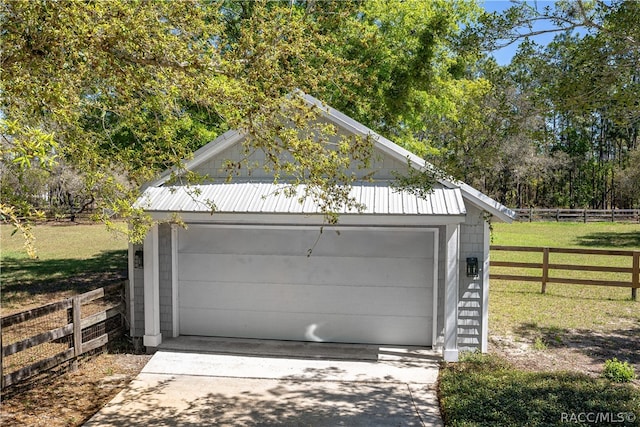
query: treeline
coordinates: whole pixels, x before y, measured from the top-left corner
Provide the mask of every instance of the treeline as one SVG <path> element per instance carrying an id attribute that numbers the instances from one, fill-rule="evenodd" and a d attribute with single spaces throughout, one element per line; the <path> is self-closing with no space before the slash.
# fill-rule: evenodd
<path id="1" fill-rule="evenodd" d="M 481 106 L 475 125 L 469 118 L 457 124 L 462 128 L 468 126 L 470 130 L 440 136 L 445 153 L 444 165 L 456 172 L 458 177 L 477 186 L 507 205 L 515 207 L 618 208 L 636 208 L 640 206 L 640 152 L 639 148 L 640 116 L 640 3 L 635 1 L 615 1 L 605 4 L 598 2 L 590 9 L 581 1 L 556 3 L 555 8 L 535 9 L 523 2 L 516 2 L 513 8 L 501 15 L 485 20 L 486 26 L 476 32 L 484 37 L 483 43 L 494 46 L 518 40 L 522 42 L 511 64 L 501 67 L 491 60 L 482 61 L 473 72 L 480 78 L 490 81 L 490 89 L 474 101 Z M 548 46 L 537 45 L 520 34 L 533 35 L 537 33 L 522 25 L 543 19 L 552 24 L 558 34 Z M 450 150 L 452 137 L 456 145 Z"/>

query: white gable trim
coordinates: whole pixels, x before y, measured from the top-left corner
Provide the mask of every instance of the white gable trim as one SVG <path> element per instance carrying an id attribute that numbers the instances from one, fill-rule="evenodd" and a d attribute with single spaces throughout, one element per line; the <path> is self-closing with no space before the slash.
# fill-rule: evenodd
<path id="1" fill-rule="evenodd" d="M 192 170 L 214 157 L 226 149 L 241 141 L 245 135 L 235 130 L 230 130 L 219 136 L 214 140 L 194 152 L 193 158 L 185 163 L 185 169 Z M 171 174 L 175 169 L 164 171 L 157 180 L 153 181 L 142 187 L 143 190 L 149 187 L 157 187 L 162 185 L 170 178 Z"/>
<path id="2" fill-rule="evenodd" d="M 323 116 L 329 119 L 339 126 L 344 128 L 361 137 L 370 137 L 376 142 L 376 148 L 395 159 L 404 162 L 409 161 L 415 169 L 420 170 L 427 168 L 435 169 L 432 165 L 428 164 L 425 160 L 396 144 L 362 124 L 358 122 L 337 110 L 325 104 L 313 97 L 305 94 L 303 97 L 310 106 L 316 106 L 324 113 Z M 438 180 L 442 184 L 449 188 L 455 188 L 458 186 L 446 180 Z"/>
<path id="3" fill-rule="evenodd" d="M 493 215 L 500 220 L 507 223 L 511 223 L 517 216 L 515 212 L 494 200 L 488 196 L 465 183 L 460 183 L 460 189 L 464 198 L 468 200 L 473 204 L 483 210 Z"/>

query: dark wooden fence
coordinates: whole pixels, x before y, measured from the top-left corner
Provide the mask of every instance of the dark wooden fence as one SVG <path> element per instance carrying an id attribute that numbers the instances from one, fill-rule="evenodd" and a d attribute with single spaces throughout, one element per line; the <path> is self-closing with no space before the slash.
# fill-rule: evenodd
<path id="1" fill-rule="evenodd" d="M 73 368 L 77 368 L 77 361 L 80 356 L 104 346 L 110 341 L 122 334 L 124 327 L 124 289 L 122 284 L 116 284 L 42 306 L 1 318 L 1 338 L 0 371 L 1 385 L 3 389 L 67 363 Z"/>
<path id="2" fill-rule="evenodd" d="M 640 209 L 554 209 L 529 208 L 525 209 L 513 209 L 518 215 L 518 221 L 525 222 L 543 221 L 570 222 L 640 222 Z"/>
<path id="3" fill-rule="evenodd" d="M 503 267 L 509 269 L 540 269 L 540 275 L 502 274 L 490 274 L 490 279 L 504 280 L 541 282 L 541 292 L 545 294 L 547 283 L 607 286 L 624 287 L 630 287 L 632 300 L 637 301 L 637 290 L 640 286 L 640 251 L 622 250 L 588 249 L 506 246 L 491 245 L 491 251 L 530 252 L 542 254 L 540 262 L 490 261 L 490 267 Z M 550 254 L 598 255 L 604 257 L 625 257 L 630 261 L 628 267 L 550 263 Z M 550 271 L 565 271 L 621 273 L 629 274 L 629 280 L 586 279 L 580 278 L 551 276 Z"/>

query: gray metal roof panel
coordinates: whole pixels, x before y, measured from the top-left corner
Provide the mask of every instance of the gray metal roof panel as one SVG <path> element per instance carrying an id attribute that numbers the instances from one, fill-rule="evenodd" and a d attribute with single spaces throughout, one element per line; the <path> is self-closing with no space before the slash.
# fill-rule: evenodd
<path id="1" fill-rule="evenodd" d="M 302 184 L 294 188 L 295 194 L 290 197 L 284 192 L 287 186 L 282 184 L 243 182 L 237 183 L 197 185 L 185 187 L 148 187 L 135 205 L 149 211 L 174 212 L 209 212 L 213 203 L 217 212 L 258 213 L 294 213 L 315 214 L 320 213 L 320 207 L 311 197 L 307 197 L 301 204 L 299 200 L 305 193 L 305 188 Z M 363 214 L 388 215 L 462 215 L 466 213 L 464 203 L 460 189 L 438 186 L 424 199 L 416 195 L 393 188 L 384 183 L 353 185 L 350 192 L 357 202 L 364 205 Z M 351 214 L 358 213 L 357 209 L 349 209 L 343 208 L 341 213 Z"/>

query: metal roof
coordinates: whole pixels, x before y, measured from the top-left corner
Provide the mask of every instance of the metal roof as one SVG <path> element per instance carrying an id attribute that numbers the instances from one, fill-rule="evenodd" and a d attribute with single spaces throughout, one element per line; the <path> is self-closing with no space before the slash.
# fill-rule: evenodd
<path id="1" fill-rule="evenodd" d="M 208 212 L 241 213 L 291 213 L 314 214 L 322 213 L 320 207 L 310 196 L 300 201 L 305 192 L 305 185 L 294 186 L 259 182 L 240 182 L 186 186 L 148 187 L 136 203 L 136 207 L 149 211 L 164 212 Z M 439 185 L 425 198 L 404 191 L 400 191 L 387 184 L 381 183 L 352 185 L 350 194 L 359 203 L 364 204 L 364 209 L 360 212 L 356 209 L 342 209 L 341 214 L 355 213 L 384 215 L 464 215 L 466 212 L 461 190 L 457 188 L 449 188 Z M 293 197 L 285 193 L 287 187 L 295 191 Z"/>

